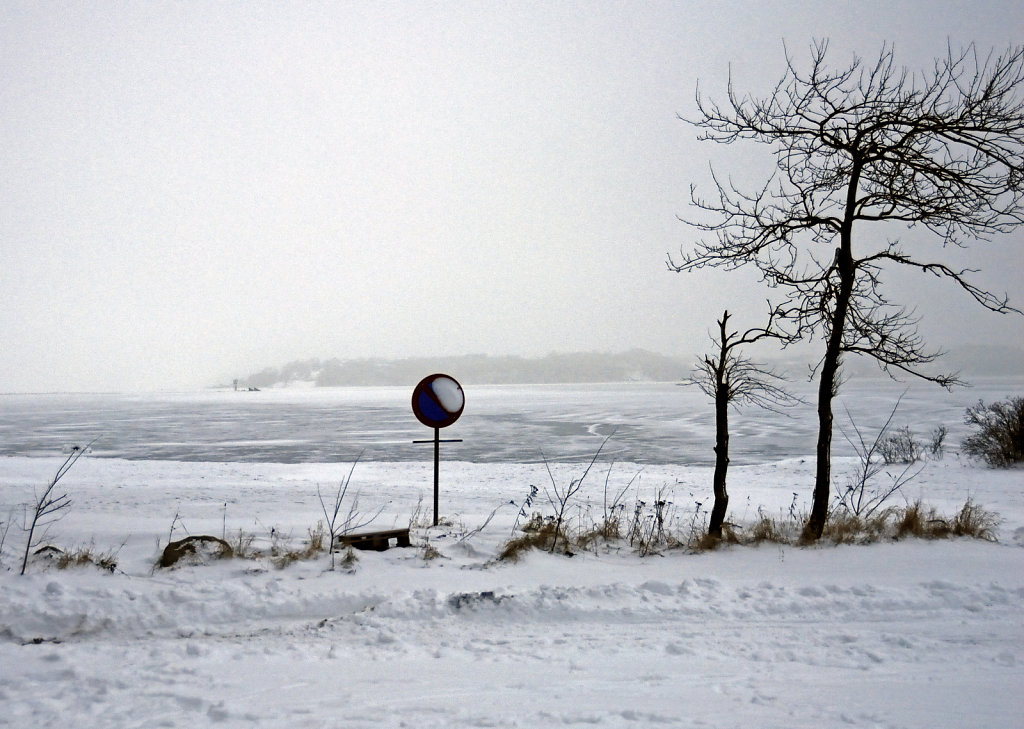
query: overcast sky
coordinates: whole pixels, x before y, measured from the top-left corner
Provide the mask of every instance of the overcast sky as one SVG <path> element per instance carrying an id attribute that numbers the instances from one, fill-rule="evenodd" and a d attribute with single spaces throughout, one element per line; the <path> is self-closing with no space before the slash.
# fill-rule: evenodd
<path id="1" fill-rule="evenodd" d="M 676 217 L 687 213 L 689 184 L 706 185 L 709 160 L 731 170 L 744 153 L 695 142 L 695 131 L 676 117 L 693 113 L 695 86 L 721 99 L 730 63 L 737 87 L 762 95 L 782 73 L 784 40 L 797 60 L 806 59 L 812 38 L 830 38 L 835 62 L 876 54 L 884 41 L 893 41 L 900 62 L 921 69 L 951 41 L 1003 48 L 1022 39 L 1024 4 L 1018 2 L 559 2 L 3 2 L 0 8 L 0 392 L 198 388 L 300 358 L 400 357 L 474 353 L 540 355 L 553 351 L 618 351 L 639 347 L 671 355 L 702 351 L 722 307 L 748 312 L 766 296 L 750 275 L 669 274 L 664 259 L 694 236 Z M 904 288 L 907 300 L 920 305 L 925 336 L 935 344 L 1024 342 L 1024 320 L 989 314 L 949 288 Z M 1024 304 L 1024 232 L 956 259 L 984 270 L 977 280 Z"/>

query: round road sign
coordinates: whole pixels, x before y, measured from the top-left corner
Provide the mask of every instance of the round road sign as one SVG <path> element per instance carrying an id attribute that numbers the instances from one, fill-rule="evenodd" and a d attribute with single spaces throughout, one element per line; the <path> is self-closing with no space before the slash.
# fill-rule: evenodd
<path id="1" fill-rule="evenodd" d="M 460 416 L 464 408 L 465 398 L 461 385 L 453 378 L 444 374 L 433 374 L 420 381 L 414 389 L 412 397 L 412 409 L 418 420 L 428 427 L 443 428 L 453 424 Z"/>

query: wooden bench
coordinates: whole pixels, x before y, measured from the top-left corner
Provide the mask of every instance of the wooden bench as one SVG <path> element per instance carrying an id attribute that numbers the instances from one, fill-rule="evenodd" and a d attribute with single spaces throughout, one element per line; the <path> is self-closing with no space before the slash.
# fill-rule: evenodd
<path id="1" fill-rule="evenodd" d="M 343 534 L 337 536 L 337 542 L 339 546 L 351 546 L 357 549 L 363 550 L 384 551 L 390 548 L 392 539 L 394 539 L 397 547 L 411 547 L 409 528 L 405 528 L 353 534 Z"/>

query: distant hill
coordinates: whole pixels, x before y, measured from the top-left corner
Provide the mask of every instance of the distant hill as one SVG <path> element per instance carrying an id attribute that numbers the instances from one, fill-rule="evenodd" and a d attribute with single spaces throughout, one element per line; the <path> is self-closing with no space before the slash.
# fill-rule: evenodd
<path id="1" fill-rule="evenodd" d="M 495 384 L 550 384 L 596 382 L 630 382 L 680 381 L 692 367 L 691 361 L 635 349 L 617 354 L 577 353 L 557 353 L 537 358 L 477 355 L 391 360 L 381 358 L 312 360 L 296 361 L 278 368 L 267 368 L 238 381 L 239 386 L 262 388 L 300 383 L 310 383 L 319 386 L 411 385 L 432 372 L 446 372 L 466 385 Z"/>
<path id="2" fill-rule="evenodd" d="M 510 356 L 469 355 L 431 358 L 422 357 L 393 360 L 381 358 L 310 360 L 294 361 L 283 366 L 267 368 L 238 381 L 238 386 L 264 388 L 302 384 L 318 386 L 360 386 L 413 385 L 429 373 L 440 372 L 450 374 L 466 385 L 499 384 L 548 384 L 614 382 L 678 382 L 690 375 L 697 358 L 665 356 L 638 348 L 620 353 L 555 353 L 537 358 Z M 933 367 L 933 371 L 958 371 L 965 377 L 1024 375 L 1024 349 L 1006 346 L 953 348 Z M 806 380 L 811 360 L 782 355 L 767 358 L 767 365 L 795 380 Z M 848 376 L 860 377 L 885 376 L 871 359 L 861 357 L 849 359 L 844 368 Z"/>

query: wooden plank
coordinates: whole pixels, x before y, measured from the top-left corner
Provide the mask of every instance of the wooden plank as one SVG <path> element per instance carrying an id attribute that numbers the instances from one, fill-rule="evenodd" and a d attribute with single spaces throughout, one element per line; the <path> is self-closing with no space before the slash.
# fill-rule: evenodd
<path id="1" fill-rule="evenodd" d="M 337 542 L 342 546 L 350 546 L 363 550 L 384 551 L 390 548 L 390 540 L 395 538 L 397 547 L 410 547 L 411 543 L 408 528 L 367 532 L 355 534 L 345 534 L 337 536 Z"/>

